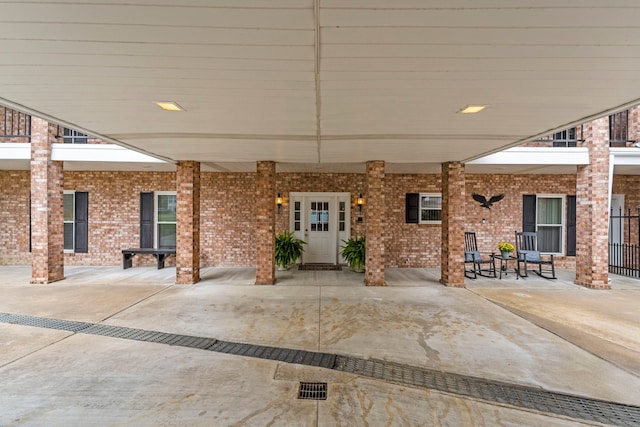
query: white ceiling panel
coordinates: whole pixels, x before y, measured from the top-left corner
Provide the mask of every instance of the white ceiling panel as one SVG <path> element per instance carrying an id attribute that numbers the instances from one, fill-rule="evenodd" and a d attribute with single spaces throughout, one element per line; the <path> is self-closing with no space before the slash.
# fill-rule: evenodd
<path id="1" fill-rule="evenodd" d="M 471 159 L 517 144 L 530 138 L 637 103 L 640 98 L 640 5 L 634 0 L 474 0 L 189 0 L 181 1 L 103 0 L 0 1 L 0 102 L 165 159 L 204 161 L 209 171 L 248 171 L 257 160 L 273 160 L 283 165 L 279 170 L 361 171 L 366 160 L 386 160 L 392 173 L 439 169 L 439 162 Z M 177 101 L 186 111 L 175 113 L 162 112 L 154 103 L 161 100 Z M 488 109 L 474 116 L 457 114 L 458 109 L 473 103 L 488 105 Z"/>
<path id="2" fill-rule="evenodd" d="M 341 44 L 400 45 L 432 44 L 441 45 L 466 45 L 470 46 L 481 45 L 508 46 L 552 46 L 561 45 L 587 46 L 632 44 L 640 29 L 636 26 L 622 27 L 613 22 L 601 27 L 597 24 L 590 27 L 586 25 L 572 28 L 568 26 L 548 27 L 542 23 L 540 27 L 528 27 L 512 21 L 510 26 L 479 25 L 468 27 L 459 27 L 452 23 L 445 23 L 431 27 L 425 26 L 373 27 L 322 27 L 322 43 L 328 45 Z M 616 9 L 620 12 L 637 13 L 637 10 Z M 548 13 L 553 14 L 553 8 L 548 8 Z"/>

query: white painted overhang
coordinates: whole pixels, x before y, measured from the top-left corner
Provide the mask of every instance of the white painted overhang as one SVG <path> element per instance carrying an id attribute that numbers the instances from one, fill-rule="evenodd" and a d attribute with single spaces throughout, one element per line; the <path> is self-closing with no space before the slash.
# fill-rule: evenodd
<path id="1" fill-rule="evenodd" d="M 589 155 L 586 147 L 571 148 L 547 147 L 515 147 L 471 161 L 466 164 L 466 173 L 495 174 L 560 174 L 575 173 L 575 166 L 589 164 Z M 52 145 L 52 161 L 63 161 L 65 170 L 175 171 L 175 164 L 168 162 L 113 144 L 67 144 L 57 143 Z M 29 143 L 2 143 L 0 147 L 0 170 L 28 170 L 31 155 Z M 614 174 L 640 174 L 640 148 L 611 148 L 609 153 L 613 156 Z M 399 164 L 388 164 L 387 173 L 439 173 L 439 168 L 420 168 L 418 164 L 408 164 L 406 168 Z M 348 173 L 349 168 L 341 171 L 336 163 L 333 168 L 336 173 Z M 203 163 L 201 171 L 217 171 Z M 291 172 L 290 167 L 283 167 L 280 172 Z M 248 172 L 255 171 L 250 166 Z M 315 169 L 308 172 L 317 172 Z M 302 169 L 296 172 L 306 171 Z"/>

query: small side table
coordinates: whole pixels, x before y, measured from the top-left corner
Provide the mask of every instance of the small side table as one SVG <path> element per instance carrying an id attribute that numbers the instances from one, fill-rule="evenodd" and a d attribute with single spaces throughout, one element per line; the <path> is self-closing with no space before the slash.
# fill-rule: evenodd
<path id="1" fill-rule="evenodd" d="M 499 269 L 500 273 L 499 278 L 501 279 L 504 270 L 505 277 L 508 273 L 508 266 L 510 261 L 517 262 L 517 258 L 513 256 L 509 256 L 509 258 L 504 258 L 499 254 L 492 254 L 493 261 L 499 261 Z M 514 270 L 516 277 L 516 281 L 520 278 L 516 267 Z"/>

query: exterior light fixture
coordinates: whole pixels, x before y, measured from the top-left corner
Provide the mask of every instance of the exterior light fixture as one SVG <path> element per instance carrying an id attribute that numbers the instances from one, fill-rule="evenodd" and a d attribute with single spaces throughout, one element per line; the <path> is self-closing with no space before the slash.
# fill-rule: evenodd
<path id="1" fill-rule="evenodd" d="M 358 205 L 360 213 L 362 213 L 362 207 L 364 204 L 364 199 L 362 194 L 360 193 L 358 198 L 356 200 L 356 205 Z"/>
<path id="2" fill-rule="evenodd" d="M 175 102 L 171 101 L 160 101 L 155 103 L 162 109 L 168 111 L 183 111 L 183 108 Z"/>
<path id="3" fill-rule="evenodd" d="M 278 209 L 278 214 L 280 214 L 282 203 L 283 205 L 283 198 L 282 198 L 280 193 L 277 194 L 276 202 Z"/>
<path id="4" fill-rule="evenodd" d="M 477 113 L 483 110 L 488 106 L 485 105 L 468 105 L 457 112 L 464 114 L 472 114 Z"/>

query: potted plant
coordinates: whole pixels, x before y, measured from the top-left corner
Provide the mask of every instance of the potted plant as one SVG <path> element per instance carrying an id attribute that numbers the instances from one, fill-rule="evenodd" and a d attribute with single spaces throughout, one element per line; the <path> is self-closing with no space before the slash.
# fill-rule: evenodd
<path id="1" fill-rule="evenodd" d="M 365 236 L 350 238 L 342 242 L 346 244 L 342 248 L 341 254 L 347 262 L 352 270 L 358 272 L 364 272 L 365 262 L 366 247 Z"/>
<path id="2" fill-rule="evenodd" d="M 296 238 L 293 231 L 284 231 L 275 237 L 275 261 L 278 268 L 282 270 L 289 269 L 296 260 L 301 257 L 304 250 L 303 245 L 307 243 L 300 239 Z"/>
<path id="3" fill-rule="evenodd" d="M 500 251 L 503 259 L 509 259 L 510 254 L 515 250 L 515 246 L 512 244 L 508 242 L 501 242 L 498 244 L 498 248 Z"/>

